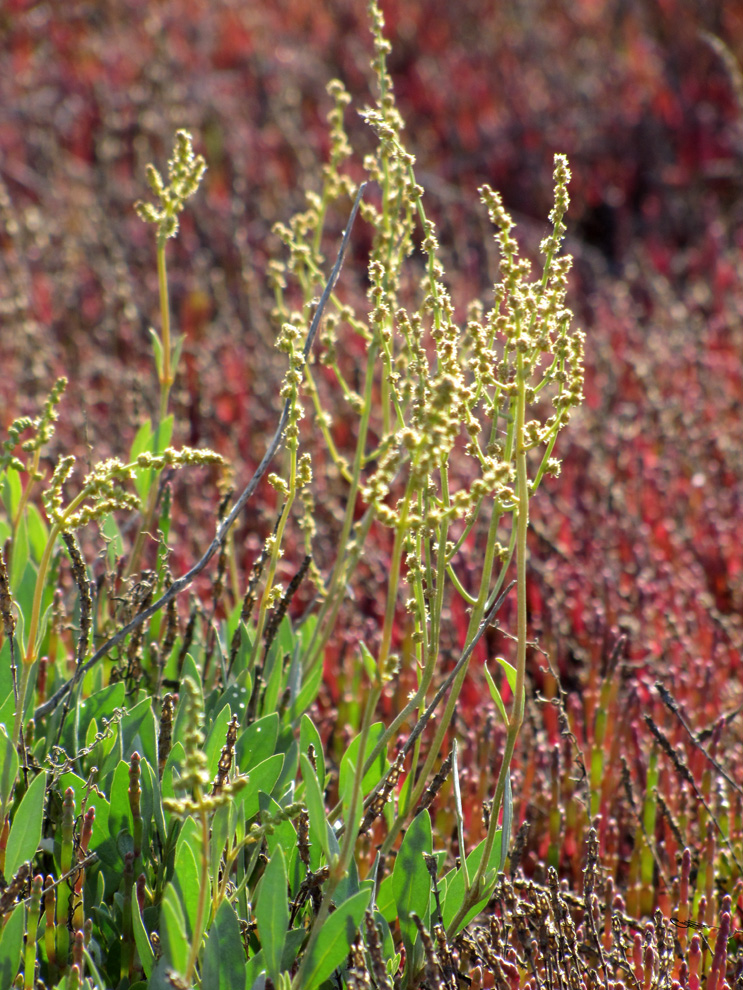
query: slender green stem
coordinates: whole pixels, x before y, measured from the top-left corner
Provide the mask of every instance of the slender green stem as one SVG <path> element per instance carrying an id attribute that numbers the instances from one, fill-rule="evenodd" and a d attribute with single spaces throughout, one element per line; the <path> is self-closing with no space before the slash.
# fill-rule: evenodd
<path id="1" fill-rule="evenodd" d="M 160 398 L 160 423 L 166 418 L 170 390 L 174 380 L 174 375 L 171 365 L 171 345 L 169 297 L 166 262 L 165 245 L 165 238 L 158 236 L 157 243 L 157 262 L 159 295 L 161 315 L 161 340 L 163 351 L 160 378 L 161 393 Z"/>
<path id="2" fill-rule="evenodd" d="M 161 317 L 161 333 L 162 355 L 159 371 L 160 395 L 159 416 L 158 425 L 155 433 L 153 454 L 157 455 L 161 453 L 160 429 L 166 418 L 170 392 L 174 379 L 173 371 L 171 367 L 171 345 L 169 295 L 166 263 L 165 238 L 158 235 L 156 252 L 157 262 L 159 298 Z M 139 566 L 147 534 L 151 531 L 157 504 L 158 480 L 155 476 L 151 481 L 146 505 L 142 515 L 142 523 L 138 530 L 126 570 L 127 578 L 135 573 Z"/>
<path id="3" fill-rule="evenodd" d="M 188 985 L 192 982 L 197 959 L 201 944 L 205 913 L 211 885 L 210 883 L 208 853 L 209 835 L 209 825 L 208 816 L 205 811 L 200 811 L 201 835 L 201 847 L 200 880 L 197 904 L 197 911 L 185 977 Z"/>
<path id="4" fill-rule="evenodd" d="M 513 703 L 485 846 L 477 871 L 458 911 L 449 926 L 448 933 L 452 937 L 470 909 L 485 893 L 482 889 L 482 880 L 486 870 L 497 832 L 497 823 L 516 742 L 524 719 L 526 654 L 528 625 L 526 587 L 527 546 L 529 495 L 526 450 L 524 435 L 526 404 L 526 376 L 521 355 L 519 353 L 517 376 L 518 385 L 514 434 L 516 463 L 516 490 L 518 501 L 516 520 L 517 590 L 517 638 L 516 681 Z"/>
<path id="5" fill-rule="evenodd" d="M 338 547 L 345 548 L 349 541 L 354 522 L 357 495 L 361 479 L 361 467 L 371 415 L 373 400 L 374 368 L 377 352 L 377 344 L 372 344 L 369 351 L 364 394 L 364 406 L 361 417 L 354 460 L 351 471 L 351 482 L 347 496 L 345 516 L 338 542 Z M 308 648 L 306 664 L 308 671 L 318 662 L 335 626 L 335 621 L 342 602 L 348 577 L 347 568 L 349 557 L 341 551 L 337 558 L 329 581 L 326 598 L 320 611 L 314 633 Z M 357 542 L 360 538 L 360 534 L 356 535 Z M 372 518 L 367 521 L 370 527 Z"/>

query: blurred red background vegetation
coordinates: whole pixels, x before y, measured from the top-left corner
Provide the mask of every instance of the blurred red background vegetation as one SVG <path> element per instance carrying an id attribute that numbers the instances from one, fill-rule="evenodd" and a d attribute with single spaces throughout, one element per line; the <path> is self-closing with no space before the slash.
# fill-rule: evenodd
<path id="1" fill-rule="evenodd" d="M 688 844 L 712 921 L 716 887 L 733 894 L 740 912 L 740 872 L 695 794 L 655 743 L 643 715 L 649 715 L 684 756 L 739 859 L 743 858 L 741 793 L 716 774 L 653 687 L 660 678 L 735 780 L 743 780 L 742 664 L 743 620 L 743 112 L 734 78 L 706 31 L 743 59 L 743 5 L 715 0 L 457 0 L 384 2 L 396 92 L 430 214 L 439 222 L 443 261 L 459 312 L 492 283 L 498 258 L 475 189 L 485 181 L 501 191 L 528 250 L 537 247 L 550 206 L 552 155 L 565 151 L 573 171 L 568 249 L 576 256 L 571 302 L 586 333 L 586 404 L 559 442 L 564 471 L 534 498 L 530 592 L 531 627 L 562 677 L 570 722 L 592 780 L 604 872 L 637 911 L 671 903 L 681 849 Z M 4 429 L 15 415 L 34 413 L 57 375 L 71 378 L 53 451 L 125 455 L 139 420 L 156 410 L 158 393 L 148 334 L 158 315 L 152 234 L 134 215 L 131 203 L 145 193 L 144 163 L 164 165 L 176 128 L 189 127 L 209 165 L 204 186 L 185 213 L 179 238 L 168 246 L 174 324 L 187 337 L 174 399 L 178 442 L 213 446 L 233 459 L 239 484 L 258 461 L 276 421 L 282 360 L 274 351 L 266 263 L 280 248 L 270 226 L 301 207 L 328 147 L 326 82 L 338 75 L 355 98 L 347 125 L 361 150 L 372 140 L 354 111 L 368 102 L 370 42 L 361 0 L 277 0 L 271 4 L 224 0 L 68 0 L 63 4 L 6 0 L 0 11 L 1 342 L 0 413 Z M 559 734 L 556 711 L 536 696 L 555 697 L 557 684 L 534 649 L 529 708 L 513 783 L 517 820 L 533 823 L 523 865 L 535 873 L 550 861 L 580 887 L 586 814 L 572 743 Z M 479 809 L 497 771 L 497 732 L 480 672 L 475 669 L 456 724 L 466 737 L 463 784 L 477 833 Z M 181 563 L 206 543 L 213 504 L 189 478 L 176 483 L 184 535 Z M 273 518 L 269 495 L 246 515 L 235 540 L 247 569 Z M 340 665 L 328 675 L 342 730 L 351 710 Z M 372 636 L 379 606 L 372 591 L 356 598 L 364 635 Z M 363 288 L 363 230 L 358 227 L 356 252 L 357 284 Z M 493 632 L 486 654 L 508 653 L 508 639 Z M 447 840 L 454 820 L 443 806 L 437 822 Z M 369 561 L 369 578 L 384 576 L 384 556 Z M 464 616 L 451 615 L 453 649 Z"/>

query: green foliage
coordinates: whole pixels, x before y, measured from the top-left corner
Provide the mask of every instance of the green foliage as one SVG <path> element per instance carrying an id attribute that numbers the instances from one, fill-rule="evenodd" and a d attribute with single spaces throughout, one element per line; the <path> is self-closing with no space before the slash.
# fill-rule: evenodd
<path id="1" fill-rule="evenodd" d="M 581 398 L 582 342 L 564 305 L 569 258 L 559 255 L 569 176 L 565 160 L 556 156 L 552 232 L 542 242 L 543 272 L 534 282 L 511 234 L 512 222 L 492 189 L 481 190 L 502 252 L 492 311 L 473 304 L 465 327 L 457 327 L 437 251 L 435 227 L 426 215 L 387 71 L 381 11 L 371 2 L 377 100 L 364 114 L 378 141 L 363 167 L 381 193 L 360 206 L 372 233 L 366 313 L 327 292 L 316 309 L 316 294 L 328 282 L 322 254 L 326 218 L 357 194 L 356 183 L 342 169 L 351 149 L 342 124 L 347 95 L 338 81 L 331 84 L 331 149 L 320 193 L 308 193 L 308 209 L 279 230 L 290 260 L 272 265 L 280 327 L 277 344 L 288 362 L 281 395 L 286 407 L 276 436 L 283 446 L 283 467 L 268 479 L 280 496 L 281 510 L 240 603 L 225 592 L 230 526 L 250 487 L 229 516 L 221 508 L 215 541 L 197 566 L 175 582 L 170 571 L 171 495 L 162 473 L 182 466 L 220 467 L 216 452 L 169 446 L 179 427 L 167 407 L 183 340 L 171 341 L 164 248 L 205 171 L 188 133 L 179 130 L 166 184 L 154 165 L 146 173 L 157 203 L 136 203 L 140 218 L 155 225 L 162 333 L 151 332 L 160 391 L 160 416 L 139 426 L 127 458 L 95 462 L 70 496 L 75 458 L 62 455 L 47 478 L 40 467 L 65 383 L 57 381 L 40 417 L 13 422 L 0 464 L 7 559 L 0 556 L 0 608 L 4 639 L 0 677 L 0 867 L 7 883 L 0 912 L 0 977 L 9 987 L 21 968 L 24 986 L 126 988 L 316 988 L 366 985 L 416 987 L 432 976 L 431 930 L 444 951 L 487 904 L 506 862 L 513 810 L 509 766 L 524 714 L 527 630 L 524 574 L 529 501 L 546 473 L 557 473 L 554 442 Z M 455 801 L 462 865 L 450 867 L 429 812 L 452 766 L 440 758 L 472 653 L 494 615 L 515 557 L 519 619 L 515 665 L 499 658 L 514 700 L 509 712 L 489 671 L 487 683 L 507 730 L 486 836 L 467 854 L 454 748 Z M 385 529 L 392 535 L 383 624 L 375 649 L 361 644 L 352 719 L 354 734 L 337 763 L 314 719 L 326 655 L 354 571 Z M 345 500 L 338 552 L 326 579 L 309 556 L 286 589 L 277 581 L 278 563 L 298 514 L 308 551 L 314 542 L 312 441 L 301 423 L 309 403 Z M 356 450 L 350 464 L 337 452 L 332 431 L 332 402 L 307 356 L 320 325 L 321 361 L 356 420 Z M 440 664 L 448 609 L 460 597 L 471 614 L 455 671 L 444 680 Z M 197 602 L 180 622 L 178 597 L 217 554 L 210 607 Z M 314 615 L 295 625 L 288 617 L 292 599 L 307 572 L 322 593 Z M 477 523 L 486 535 L 479 575 L 458 574 L 457 553 Z M 358 392 L 337 352 L 343 327 L 359 345 Z M 68 568 L 78 597 L 74 615 L 65 617 L 56 590 Z M 96 572 L 83 553 L 96 533 L 104 539 L 95 602 L 89 589 Z M 415 684 L 411 696 L 395 711 L 391 694 L 404 676 Z M 410 631 L 406 658 L 392 650 L 401 621 Z M 137 534 L 130 548 L 120 514 L 138 513 Z M 149 536 L 158 543 L 151 568 L 142 568 Z M 406 733 L 405 743 L 394 756 L 389 747 Z M 418 281 L 414 299 L 402 288 Z"/>

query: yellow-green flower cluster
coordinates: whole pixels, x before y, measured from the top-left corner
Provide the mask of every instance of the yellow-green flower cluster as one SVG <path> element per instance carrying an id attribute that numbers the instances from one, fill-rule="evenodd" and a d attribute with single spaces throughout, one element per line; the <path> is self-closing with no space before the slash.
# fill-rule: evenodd
<path id="1" fill-rule="evenodd" d="M 285 400 L 290 399 L 288 420 L 284 432 L 284 436 L 288 449 L 295 451 L 299 444 L 299 423 L 304 416 L 304 412 L 299 395 L 299 389 L 304 377 L 305 363 L 302 342 L 303 332 L 300 326 L 295 322 L 287 322 L 283 324 L 281 333 L 277 342 L 277 347 L 288 355 L 289 363 L 280 392 L 281 398 Z"/>
<path id="2" fill-rule="evenodd" d="M 183 210 L 186 200 L 196 192 L 206 169 L 206 164 L 202 155 L 194 155 L 192 136 L 187 130 L 179 130 L 176 134 L 175 146 L 173 156 L 168 163 L 168 172 L 169 184 L 166 186 L 160 173 L 151 163 L 146 166 L 147 180 L 158 202 L 158 206 L 142 201 L 135 202 L 134 207 L 138 215 L 143 221 L 155 224 L 158 228 L 158 241 L 163 242 L 167 239 L 175 236 L 178 230 L 178 214 Z"/>
<path id="3" fill-rule="evenodd" d="M 50 440 L 54 433 L 54 425 L 58 417 L 57 406 L 67 385 L 67 378 L 61 377 L 54 384 L 45 402 L 41 415 L 37 417 L 20 417 L 12 422 L 8 431 L 8 437 L 2 444 L 3 452 L 0 456 L 0 471 L 11 465 L 18 470 L 24 470 L 26 465 L 12 453 L 19 444 L 24 453 L 34 453 L 40 450 L 42 446 Z M 20 434 L 29 429 L 33 431 L 33 435 L 22 442 L 19 441 Z M 40 480 L 41 476 L 37 471 L 33 480 Z"/>
<path id="4" fill-rule="evenodd" d="M 202 699 L 198 687 L 192 678 L 186 677 L 183 683 L 186 709 L 184 747 L 185 757 L 180 776 L 173 778 L 174 789 L 187 792 L 185 797 L 163 799 L 163 806 L 172 813 L 180 817 L 201 813 L 210 813 L 219 807 L 232 801 L 234 794 L 247 784 L 247 778 L 239 778 L 223 784 L 219 793 L 213 796 L 209 794 L 211 787 L 211 780 L 204 751 L 204 734 L 202 728 L 204 715 Z"/>
<path id="5" fill-rule="evenodd" d="M 194 466 L 224 463 L 224 458 L 218 453 L 207 448 L 194 448 L 186 447 L 179 449 L 168 447 L 160 454 L 142 453 L 137 457 L 136 464 L 138 468 L 149 468 L 159 471 L 166 467 Z"/>
<path id="6" fill-rule="evenodd" d="M 140 507 L 140 500 L 135 493 L 124 489 L 121 485 L 134 480 L 136 468 L 161 470 L 165 467 L 175 467 L 223 463 L 223 457 L 210 449 L 197 449 L 185 447 L 181 449 L 168 448 L 159 455 L 141 453 L 135 462 L 126 465 L 116 457 L 97 463 L 85 478 L 80 492 L 68 506 L 64 507 L 63 488 L 71 474 L 75 463 L 74 456 L 62 456 L 55 469 L 42 498 L 49 519 L 67 530 L 75 530 L 95 520 L 99 520 L 116 510 L 134 510 Z"/>
<path id="7" fill-rule="evenodd" d="M 121 488 L 122 483 L 133 480 L 134 465 L 125 465 L 118 459 L 114 458 L 101 462 L 85 477 L 81 491 L 67 508 L 63 508 L 63 487 L 72 472 L 75 462 L 74 456 L 64 456 L 58 463 L 42 499 L 49 519 L 67 530 L 75 530 L 94 520 L 100 519 L 117 509 L 136 509 L 140 502 L 136 495 Z"/>

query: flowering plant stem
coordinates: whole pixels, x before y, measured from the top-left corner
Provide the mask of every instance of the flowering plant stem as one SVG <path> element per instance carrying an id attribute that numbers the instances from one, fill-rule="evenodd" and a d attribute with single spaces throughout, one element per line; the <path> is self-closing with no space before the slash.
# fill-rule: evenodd
<path id="1" fill-rule="evenodd" d="M 171 363 L 171 338 L 169 296 L 166 256 L 166 237 L 159 231 L 156 240 L 156 250 L 159 298 L 161 319 L 161 341 L 162 353 L 158 365 L 158 373 L 160 389 L 159 417 L 153 441 L 153 454 L 160 454 L 162 445 L 160 431 L 167 415 L 170 391 L 174 380 L 174 374 Z M 148 490 L 146 506 L 143 511 L 143 517 L 127 565 L 126 573 L 128 577 L 136 573 L 139 566 L 147 534 L 151 531 L 157 506 L 158 486 L 157 479 L 153 478 Z"/>

